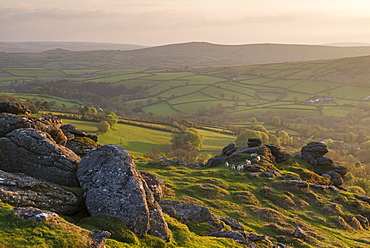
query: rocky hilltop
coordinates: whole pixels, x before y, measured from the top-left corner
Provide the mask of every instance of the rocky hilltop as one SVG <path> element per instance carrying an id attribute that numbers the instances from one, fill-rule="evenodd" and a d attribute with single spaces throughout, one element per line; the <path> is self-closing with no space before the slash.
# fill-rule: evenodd
<path id="1" fill-rule="evenodd" d="M 312 142 L 303 147 L 300 155 L 292 157 L 278 146 L 270 144 L 262 144 L 260 139 L 250 139 L 246 147 L 238 147 L 232 143 L 226 146 L 220 154 L 210 159 L 206 164 L 189 165 L 182 161 L 161 159 L 142 164 L 147 171 L 140 171 L 127 151 L 116 145 L 98 146 L 96 136 L 88 134 L 72 125 L 65 125 L 56 117 L 30 117 L 30 111 L 18 103 L 0 103 L 0 201 L 11 205 L 14 213 L 25 219 L 33 219 L 37 222 L 47 222 L 57 226 L 64 221 L 57 215 L 70 216 L 87 211 L 86 219 L 93 218 L 110 221 L 117 217 L 137 237 L 145 239 L 149 235 L 157 238 L 163 242 L 161 247 L 186 247 L 191 243 L 197 244 L 199 238 L 184 238 L 178 233 L 187 230 L 188 236 L 197 234 L 208 241 L 211 247 L 334 247 L 326 243 L 334 239 L 335 246 L 344 247 L 336 238 L 329 238 L 321 233 L 343 231 L 335 235 L 345 235 L 356 231 L 360 236 L 353 241 L 356 247 L 366 247 L 368 241 L 360 237 L 368 235 L 370 215 L 370 198 L 363 195 L 355 195 L 342 187 L 347 170 L 324 156 L 328 151 L 326 146 L 319 142 Z M 82 247 L 104 247 L 109 236 L 116 237 L 115 229 L 105 225 L 106 229 L 84 231 L 88 237 Z M 127 237 L 119 242 L 130 242 Z M 164 176 L 164 180 L 155 175 Z"/>

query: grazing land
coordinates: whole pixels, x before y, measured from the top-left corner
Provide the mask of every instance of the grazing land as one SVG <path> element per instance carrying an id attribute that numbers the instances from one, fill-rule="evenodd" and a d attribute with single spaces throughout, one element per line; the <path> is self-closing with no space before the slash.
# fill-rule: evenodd
<path id="1" fill-rule="evenodd" d="M 67 108 L 81 104 L 85 105 L 89 102 L 97 106 L 105 108 L 109 107 L 119 109 L 133 109 L 157 115 L 196 114 L 200 107 L 207 108 L 221 104 L 232 116 L 255 115 L 271 111 L 281 115 L 294 114 L 311 116 L 330 115 L 342 117 L 351 112 L 353 107 L 362 103 L 366 103 L 370 87 L 368 79 L 370 75 L 367 66 L 370 61 L 370 57 L 355 57 L 342 59 L 255 65 L 231 67 L 219 67 L 192 69 L 176 69 L 172 68 L 157 70 L 145 68 L 139 69 L 91 70 L 72 70 L 29 68 L 0 68 L 0 85 L 2 89 L 20 98 L 42 98 L 48 101 L 55 101 L 56 106 Z M 89 92 L 98 96 L 94 99 L 91 95 L 88 99 L 84 95 L 67 93 L 72 90 Z M 321 111 L 317 106 L 322 105 Z M 55 88 L 60 90 L 58 91 L 49 88 Z M 11 93 L 12 90 L 20 93 Z"/>

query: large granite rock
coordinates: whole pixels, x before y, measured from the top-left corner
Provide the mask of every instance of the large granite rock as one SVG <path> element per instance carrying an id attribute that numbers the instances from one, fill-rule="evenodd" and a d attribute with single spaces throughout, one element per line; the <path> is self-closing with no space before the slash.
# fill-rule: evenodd
<path id="1" fill-rule="evenodd" d="M 323 143 L 319 142 L 309 142 L 306 146 L 302 147 L 301 151 L 301 155 L 296 155 L 297 158 L 303 159 L 312 166 L 312 170 L 316 173 L 322 175 L 329 175 L 330 179 L 334 186 L 339 186 L 343 184 L 345 176 L 347 172 L 346 168 L 342 166 L 338 166 L 334 165 L 331 159 L 323 156 L 328 152 L 327 146 Z"/>
<path id="2" fill-rule="evenodd" d="M 29 109 L 25 108 L 23 104 L 16 102 L 0 102 L 0 113 L 6 113 L 19 114 L 23 114 L 27 115 L 31 113 L 31 112 Z"/>
<path id="3" fill-rule="evenodd" d="M 314 158 L 323 157 L 327 152 L 328 154 L 328 150 L 326 145 L 320 142 L 311 142 L 306 145 L 307 146 L 302 147 L 301 152 L 301 153 L 303 156 L 307 154 L 312 156 Z"/>
<path id="4" fill-rule="evenodd" d="M 60 126 L 60 130 L 61 129 L 65 132 L 73 135 L 77 137 L 86 137 L 96 142 L 98 141 L 98 137 L 95 135 L 91 135 L 84 131 L 76 128 L 75 125 L 71 124 L 68 124 Z"/>
<path id="5" fill-rule="evenodd" d="M 54 212 L 65 215 L 73 214 L 82 209 L 83 205 L 83 201 L 82 196 L 76 196 L 75 194 L 63 187 L 27 176 L 23 174 L 17 174 L 5 172 L 0 170 L 0 197 L 1 201 L 16 207 L 34 207 L 44 209 L 48 209 Z"/>
<path id="6" fill-rule="evenodd" d="M 106 145 L 92 151 L 83 158 L 79 164 L 77 172 L 78 179 L 83 190 L 87 209 L 91 215 L 109 215 L 121 218 L 131 230 L 139 236 L 148 233 L 166 240 L 170 239 L 167 225 L 163 217 L 161 208 L 160 208 L 145 181 L 144 181 L 127 151 L 116 145 Z"/>
<path id="7" fill-rule="evenodd" d="M 63 132 L 59 127 L 62 121 L 55 116 L 47 116 L 35 118 L 31 117 L 14 116 L 12 117 L 0 118 L 0 137 L 2 137 L 16 129 L 23 128 L 31 128 L 45 132 L 49 134 L 54 140 L 57 144 L 64 145 L 67 143 L 67 139 Z"/>
<path id="8" fill-rule="evenodd" d="M 0 169 L 8 172 L 23 173 L 30 176 L 43 179 L 50 182 L 62 185 L 74 187 L 79 186 L 76 175 L 77 163 L 80 159 L 76 154 L 67 148 L 56 143 L 49 134 L 41 131 L 30 128 L 20 128 L 9 133 L 4 137 L 0 138 Z"/>
<path id="9" fill-rule="evenodd" d="M 266 144 L 266 147 L 270 149 L 271 153 L 272 154 L 274 158 L 276 163 L 280 163 L 285 161 L 289 159 L 290 156 L 289 153 L 285 152 L 286 151 L 281 151 L 281 150 L 280 146 L 272 144 Z"/>

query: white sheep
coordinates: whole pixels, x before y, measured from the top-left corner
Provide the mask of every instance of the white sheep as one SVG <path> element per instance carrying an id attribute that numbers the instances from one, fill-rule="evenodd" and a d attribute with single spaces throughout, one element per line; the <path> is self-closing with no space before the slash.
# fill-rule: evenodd
<path id="1" fill-rule="evenodd" d="M 246 165 L 251 165 L 251 160 L 247 159 L 246 160 Z"/>
<path id="2" fill-rule="evenodd" d="M 235 170 L 236 169 L 235 165 L 232 165 L 231 168 L 231 170 Z"/>
<path id="3" fill-rule="evenodd" d="M 229 163 L 227 162 L 225 162 L 225 166 L 228 167 L 229 167 Z"/>
<path id="4" fill-rule="evenodd" d="M 237 171 L 243 171 L 244 169 L 244 165 L 242 164 L 237 166 Z"/>
<path id="5" fill-rule="evenodd" d="M 261 158 L 258 154 L 257 156 L 253 158 L 253 162 L 256 163 L 260 162 L 261 160 Z"/>

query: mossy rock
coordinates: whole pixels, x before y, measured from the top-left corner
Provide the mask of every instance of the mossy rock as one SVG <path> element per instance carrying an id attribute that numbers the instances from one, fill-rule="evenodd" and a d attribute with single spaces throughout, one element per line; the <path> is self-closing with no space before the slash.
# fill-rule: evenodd
<path id="1" fill-rule="evenodd" d="M 82 227 L 89 229 L 96 229 L 108 231 L 111 233 L 111 238 L 121 242 L 124 242 L 133 245 L 139 245 L 140 242 L 136 235 L 132 232 L 120 218 L 112 216 L 104 215 L 98 215 L 82 219 L 78 224 Z"/>

